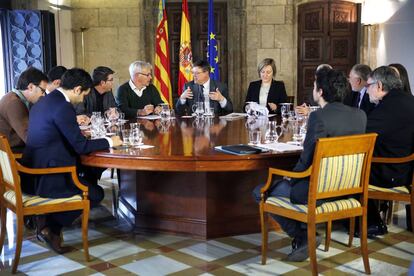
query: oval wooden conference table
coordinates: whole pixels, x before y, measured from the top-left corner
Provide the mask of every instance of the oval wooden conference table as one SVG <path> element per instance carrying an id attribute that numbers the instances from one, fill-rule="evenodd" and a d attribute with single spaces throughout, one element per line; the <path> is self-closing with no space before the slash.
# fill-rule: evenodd
<path id="1" fill-rule="evenodd" d="M 278 153 L 265 153 L 241 156 L 228 154 L 216 151 L 213 147 L 218 145 L 245 144 L 249 141 L 245 118 L 228 121 L 219 118 L 199 120 L 190 118 L 172 120 L 166 122 L 146 120 L 138 120 L 145 135 L 144 144 L 155 146 L 147 149 L 129 148 L 110 149 L 109 151 L 95 152 L 82 157 L 82 164 L 99 167 L 120 169 L 119 212 L 133 224 L 136 231 L 154 231 L 188 235 L 205 239 L 256 232 L 260 232 L 259 209 L 252 197 L 252 191 L 255 186 L 266 181 L 268 167 L 292 168 L 299 156 L 300 152 Z M 278 141 L 290 140 L 291 135 L 287 131 Z"/>

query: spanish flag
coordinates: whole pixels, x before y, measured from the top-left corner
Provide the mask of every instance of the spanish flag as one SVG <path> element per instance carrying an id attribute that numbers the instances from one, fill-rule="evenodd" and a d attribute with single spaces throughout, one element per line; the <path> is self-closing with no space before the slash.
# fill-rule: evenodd
<path id="1" fill-rule="evenodd" d="M 154 85 L 158 90 L 160 94 L 162 100 L 172 106 L 172 90 L 170 76 L 170 62 L 168 40 L 168 28 L 166 12 L 165 7 L 165 0 L 159 0 L 158 15 L 158 23 L 156 31 L 156 43 L 154 67 Z"/>
<path id="2" fill-rule="evenodd" d="M 192 55 L 191 44 L 190 27 L 189 18 L 188 5 L 187 0 L 182 0 L 182 12 L 181 27 L 180 40 L 179 63 L 178 90 L 178 94 L 180 95 L 185 83 L 192 80 L 192 75 L 191 71 L 192 65 Z"/>

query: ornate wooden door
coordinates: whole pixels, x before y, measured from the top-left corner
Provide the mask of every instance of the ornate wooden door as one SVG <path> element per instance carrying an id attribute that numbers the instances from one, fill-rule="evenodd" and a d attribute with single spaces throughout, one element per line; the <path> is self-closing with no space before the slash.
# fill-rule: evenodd
<path id="1" fill-rule="evenodd" d="M 190 16 L 191 40 L 192 52 L 194 61 L 201 59 L 206 59 L 208 23 L 208 3 L 188 3 L 188 7 Z M 171 64 L 171 77 L 174 100 L 178 95 L 178 87 L 179 54 L 180 42 L 181 20 L 181 3 L 166 3 L 166 8 L 169 27 L 169 41 Z M 218 44 L 220 77 L 222 82 L 226 83 L 228 82 L 227 43 L 227 20 L 226 16 L 227 12 L 227 4 L 223 2 L 219 3 L 218 2 L 213 4 L 214 6 L 216 37 Z"/>
<path id="2" fill-rule="evenodd" d="M 318 65 L 324 63 L 330 64 L 334 69 L 343 70 L 346 75 L 357 60 L 357 41 L 358 37 L 357 32 L 357 16 L 358 4 L 342 1 L 336 1 L 332 0 L 307 3 L 299 5 L 298 14 L 298 63 L 297 104 L 312 102 L 312 93 L 315 71 Z"/>

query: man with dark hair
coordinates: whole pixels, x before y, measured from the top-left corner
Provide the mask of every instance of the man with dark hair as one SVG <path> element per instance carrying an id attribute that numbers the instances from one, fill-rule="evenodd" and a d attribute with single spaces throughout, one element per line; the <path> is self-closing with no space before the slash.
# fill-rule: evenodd
<path id="1" fill-rule="evenodd" d="M 54 66 L 56 67 L 52 67 L 48 72 L 47 75 L 49 79 L 49 82 L 46 89 L 46 94 L 48 94 L 60 86 L 61 80 L 62 75 L 67 71 L 67 68 L 63 66 Z"/>
<path id="2" fill-rule="evenodd" d="M 332 137 L 364 133 L 366 125 L 366 114 L 362 111 L 342 104 L 343 98 L 349 90 L 349 84 L 344 74 L 340 71 L 323 69 L 316 72 L 316 79 L 314 82 L 313 99 L 321 108 L 311 113 L 309 117 L 307 132 L 302 153 L 293 171 L 300 172 L 304 171 L 311 166 L 317 139 L 325 137 Z M 286 258 L 287 261 L 302 261 L 306 260 L 308 256 L 307 225 L 303 223 L 280 216 L 272 215 L 286 233 L 293 238 L 292 245 L 292 251 Z M 273 183 L 268 196 L 280 196 L 289 198 L 292 203 L 297 204 L 307 204 L 309 188 L 309 178 L 303 178 L 304 179 L 278 180 Z M 258 185 L 253 192 L 256 202 L 260 202 L 260 190 L 263 185 Z M 317 247 L 321 241 L 319 234 L 317 237 Z"/>
<path id="3" fill-rule="evenodd" d="M 84 114 L 90 116 L 94 112 L 101 112 L 103 116 L 105 111 L 112 107 L 116 107 L 116 103 L 114 97 L 112 93 L 113 83 L 113 74 L 115 73 L 112 69 L 103 66 L 99 66 L 94 69 L 92 75 L 93 83 L 94 87 L 92 88 L 90 93 L 85 97 L 83 102 L 75 106 L 77 115 Z"/>
<path id="4" fill-rule="evenodd" d="M 164 103 L 160 97 L 160 93 L 155 86 L 151 84 L 152 74 L 152 65 L 143 61 L 135 61 L 129 65 L 129 71 L 131 79 L 119 87 L 117 91 L 117 104 L 121 111 L 125 113 L 125 118 L 135 118 L 138 116 L 145 116 L 153 113 L 158 114 L 161 110 L 159 104 Z"/>
<path id="5" fill-rule="evenodd" d="M 44 95 L 48 80 L 47 76 L 37 69 L 32 67 L 24 71 L 19 77 L 16 88 L 2 97 L 0 101 L 0 133 L 6 135 L 11 147 L 14 152 L 21 152 L 25 144 L 27 136 L 29 109 L 31 105 L 35 103 Z"/>
<path id="6" fill-rule="evenodd" d="M 376 108 L 372 110 L 368 116 L 367 127 L 367 132 L 373 132 L 378 133 L 373 155 L 383 157 L 403 157 L 412 154 L 414 150 L 414 99 L 411 94 L 408 94 L 403 91 L 402 83 L 397 74 L 390 66 L 381 66 L 374 70 L 370 75 L 367 82 L 369 98 L 372 103 L 376 104 Z M 413 169 L 410 163 L 402 164 L 379 164 L 373 163 L 371 167 L 370 184 L 381 187 L 389 188 L 406 185 L 410 190 L 411 180 Z M 368 234 L 372 236 L 386 234 L 387 230 L 378 213 L 378 209 L 375 205 L 374 201 L 369 201 L 368 208 Z"/>
<path id="7" fill-rule="evenodd" d="M 192 107 L 197 102 L 209 102 L 209 106 L 214 108 L 214 113 L 218 115 L 224 115 L 233 112 L 233 106 L 228 94 L 228 90 L 226 85 L 210 79 L 210 73 L 211 69 L 210 65 L 207 61 L 201 60 L 193 63 L 192 73 L 194 78 L 194 80 L 185 84 L 184 89 L 176 104 L 176 113 L 179 115 L 189 115 L 193 113 Z"/>
<path id="8" fill-rule="evenodd" d="M 367 115 L 375 108 L 375 104 L 374 104 L 369 101 L 369 96 L 367 92 L 366 94 L 367 89 L 366 84 L 367 86 L 367 82 L 370 72 L 371 74 L 371 69 L 368 65 L 362 64 L 355 64 L 352 68 L 349 74 L 349 82 L 352 88 L 352 92 L 348 94 L 344 102 L 347 105 L 355 107 L 363 110 Z"/>
<path id="9" fill-rule="evenodd" d="M 82 134 L 76 121 L 76 115 L 73 104 L 80 103 L 89 92 L 92 85 L 92 80 L 89 74 L 82 69 L 74 68 L 68 70 L 62 77 L 61 86 L 53 91 L 46 97 L 32 108 L 30 112 L 27 141 L 22 161 L 26 166 L 36 168 L 44 168 L 77 165 L 81 182 L 89 187 L 89 199 L 92 207 L 96 206 L 104 197 L 103 189 L 95 183 L 91 183 L 91 178 L 86 175 L 82 167 L 77 162 L 80 155 L 99 150 L 104 150 L 114 146 L 118 146 L 123 143 L 118 136 L 92 140 L 86 139 Z M 63 174 L 45 175 L 35 177 L 25 177 L 22 182 L 24 191 L 46 198 L 60 198 L 73 196 L 82 192 L 73 184 L 70 176 Z M 63 226 L 70 226 L 80 213 L 79 211 L 53 213 L 38 220 L 38 234 L 55 251 L 60 254 L 67 252 L 67 248 L 61 246 L 61 231 Z M 33 186 L 35 190 L 30 189 Z"/>

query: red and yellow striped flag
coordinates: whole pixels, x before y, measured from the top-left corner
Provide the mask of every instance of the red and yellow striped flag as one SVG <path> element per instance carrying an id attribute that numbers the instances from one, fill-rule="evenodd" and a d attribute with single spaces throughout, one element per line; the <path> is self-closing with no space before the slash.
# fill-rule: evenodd
<path id="1" fill-rule="evenodd" d="M 188 7 L 187 0 L 182 0 L 182 12 L 181 27 L 180 40 L 179 63 L 178 90 L 178 94 L 180 95 L 185 83 L 192 80 L 192 75 L 191 71 L 192 65 L 192 56 L 191 43 L 190 28 Z"/>
<path id="2" fill-rule="evenodd" d="M 172 91 L 170 75 L 170 64 L 168 36 L 168 29 L 167 18 L 165 8 L 165 0 L 159 0 L 158 15 L 158 23 L 156 31 L 156 43 L 154 66 L 154 85 L 158 90 L 160 94 L 162 100 L 167 103 L 172 107 Z"/>

